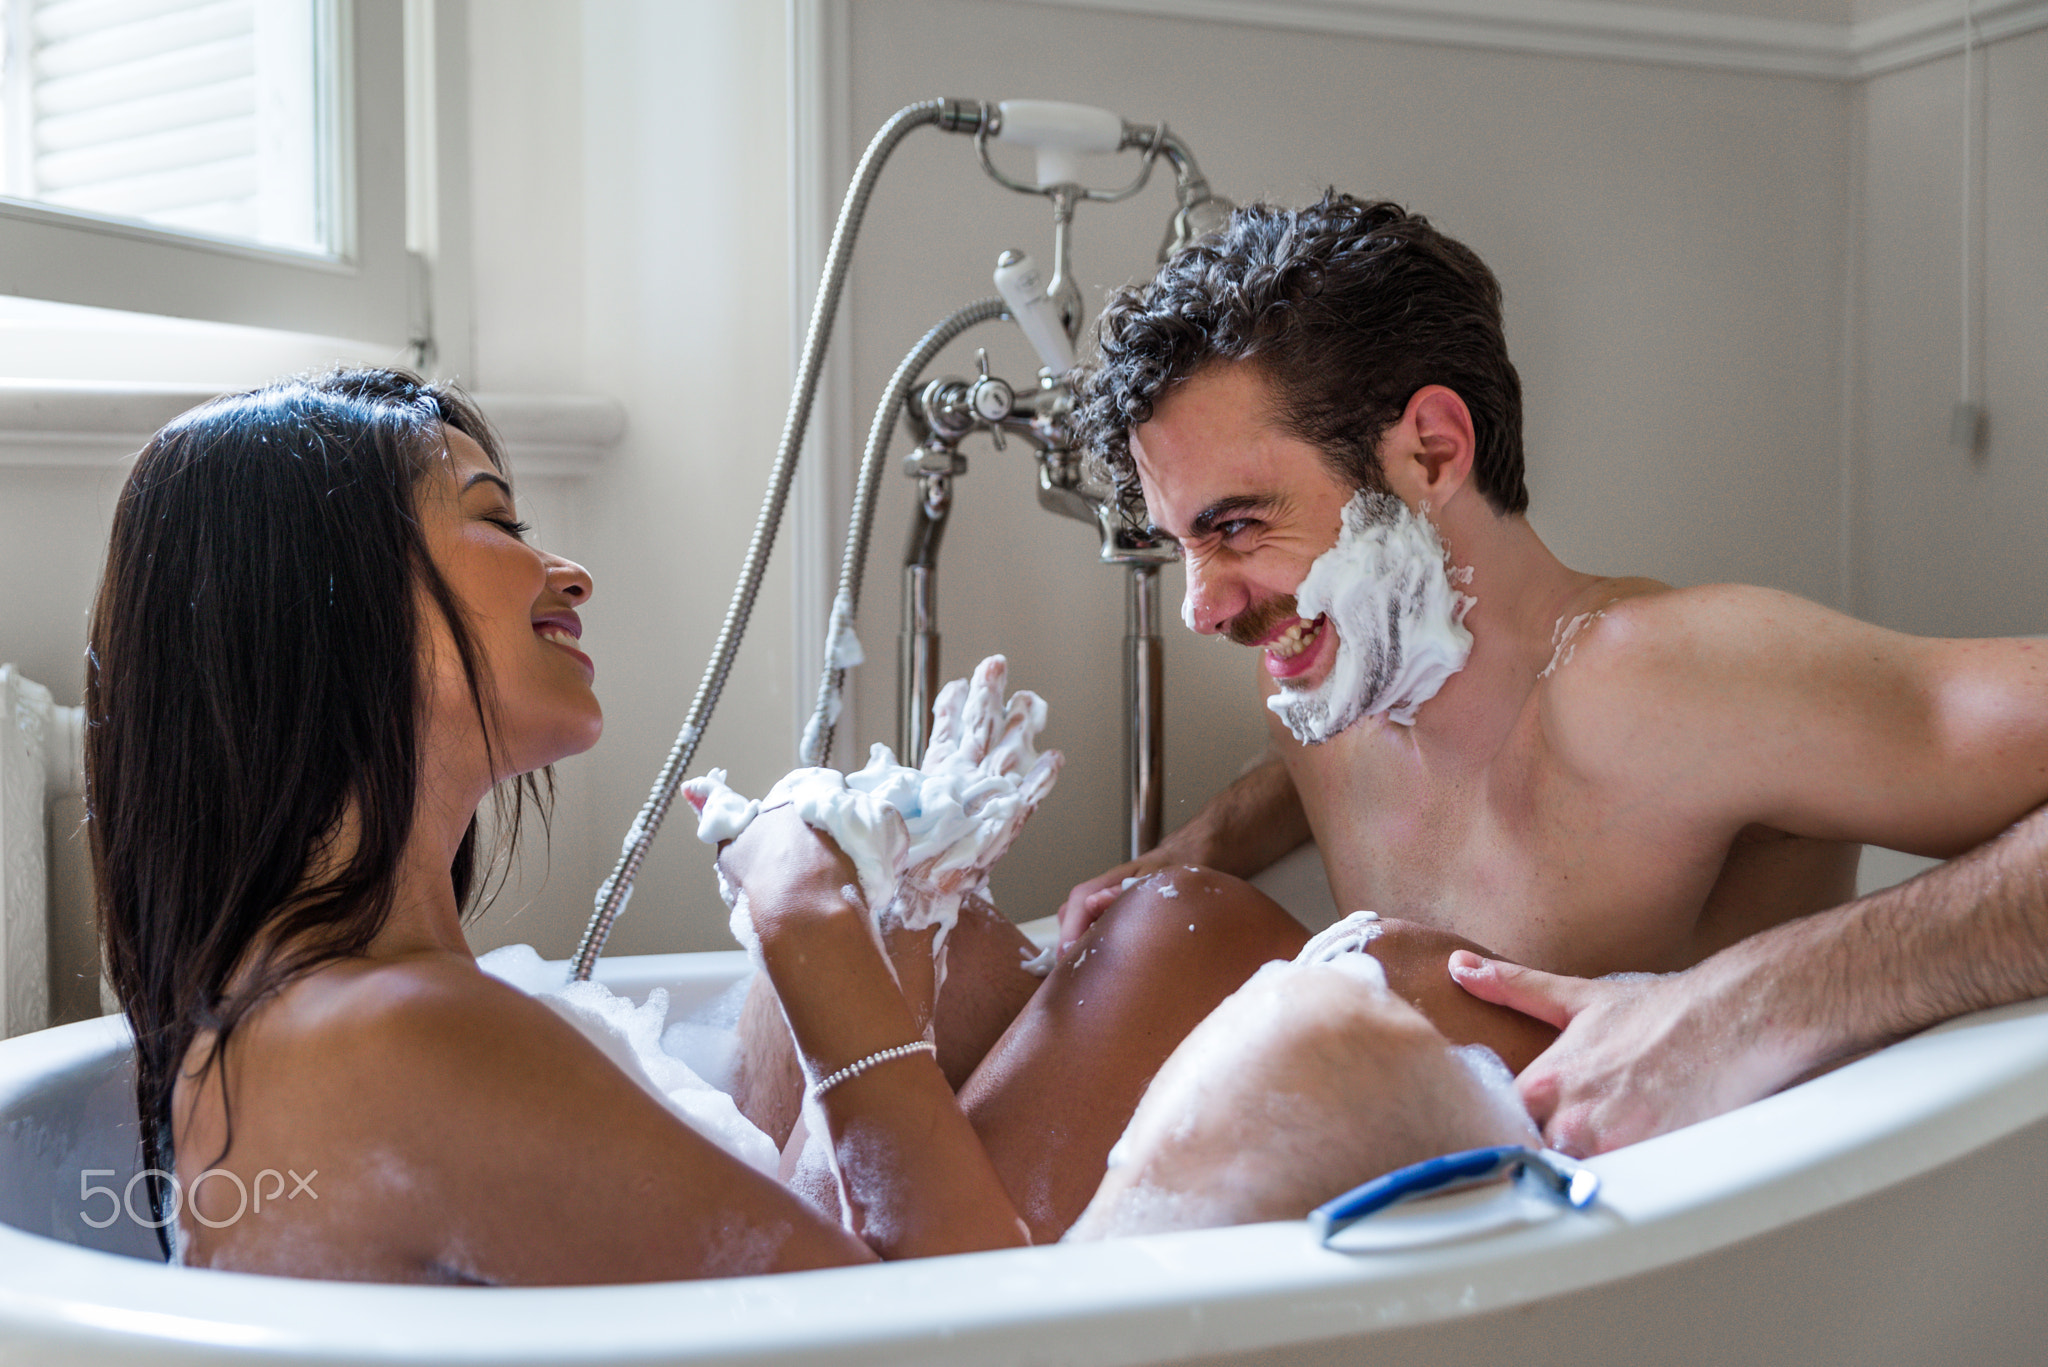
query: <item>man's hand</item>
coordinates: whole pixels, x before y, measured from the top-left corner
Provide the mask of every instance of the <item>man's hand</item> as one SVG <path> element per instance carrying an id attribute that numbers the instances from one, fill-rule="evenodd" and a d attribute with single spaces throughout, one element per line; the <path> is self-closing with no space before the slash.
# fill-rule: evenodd
<path id="1" fill-rule="evenodd" d="M 1575 1156 L 1591 1156 L 1709 1118 L 1774 1092 L 1800 1075 L 1801 1066 L 1764 1023 L 1753 1018 L 1740 994 L 1731 1000 L 1711 963 L 1669 975 L 1631 975 L 1595 980 L 1563 977 L 1458 951 L 1449 958 L 1451 976 L 1472 995 L 1544 1021 L 1563 1033 L 1517 1077 L 1518 1091 L 1551 1147 Z"/>
<path id="2" fill-rule="evenodd" d="M 1059 948 L 1064 951 L 1121 895 L 1125 882 L 1132 878 L 1142 878 L 1186 861 L 1176 857 L 1163 846 L 1154 849 L 1138 859 L 1126 862 L 1076 886 L 1071 890 L 1058 912 L 1059 932 Z"/>

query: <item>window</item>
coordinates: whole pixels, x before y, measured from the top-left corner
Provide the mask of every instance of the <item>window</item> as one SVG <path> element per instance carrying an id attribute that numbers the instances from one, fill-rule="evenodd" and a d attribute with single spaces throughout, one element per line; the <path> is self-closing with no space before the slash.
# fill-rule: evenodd
<path id="1" fill-rule="evenodd" d="M 0 0 L 5 48 L 0 90 L 0 294 L 403 345 L 415 335 L 412 272 L 406 254 L 405 27 L 401 0 Z"/>

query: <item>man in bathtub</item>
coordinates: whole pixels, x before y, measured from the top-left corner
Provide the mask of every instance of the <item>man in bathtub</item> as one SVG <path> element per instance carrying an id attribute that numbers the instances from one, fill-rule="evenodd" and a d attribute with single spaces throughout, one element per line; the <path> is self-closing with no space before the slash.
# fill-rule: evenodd
<path id="1" fill-rule="evenodd" d="M 1503 1084 L 1448 1047 L 1482 1043 L 1528 1073 L 1581 1002 L 1537 999 L 1600 996 L 1562 1043 L 1579 1046 L 1600 1020 L 1644 1021 L 1651 985 L 1574 981 L 1616 972 L 1671 973 L 1853 896 L 1859 842 L 1950 855 L 1985 841 L 2048 798 L 2048 657 L 2033 643 L 1914 641 L 1772 591 L 1727 586 L 1687 590 L 1578 573 L 1556 561 L 1524 517 L 1518 381 L 1502 341 L 1498 283 L 1472 253 L 1396 207 L 1333 197 L 1299 212 L 1253 207 L 1107 308 L 1078 418 L 1086 439 L 1187 556 L 1189 625 L 1261 650 L 1276 752 L 1147 857 L 1077 887 L 1062 914 L 1063 949 L 1042 990 L 1021 981 L 1011 930 L 989 911 L 961 912 L 935 1013 L 941 1066 L 957 1038 L 973 1040 L 948 1079 L 1035 1239 L 1294 1217 L 1361 1180 L 1434 1153 L 1537 1137 Z M 1240 879 L 1314 834 L 1340 906 L 1382 913 L 1314 944 L 1286 912 Z M 790 1134 L 802 1081 L 784 1043 L 749 1055 L 741 1104 L 779 1140 Z M 755 997 L 750 1041 L 786 1041 L 771 995 Z M 1537 1010 L 1537 1020 L 1463 990 L 1447 969 L 1454 956 L 1477 993 Z"/>
<path id="2" fill-rule="evenodd" d="M 1579 573 L 1557 561 L 1525 517 L 1519 381 L 1504 347 L 1498 282 L 1473 253 L 1401 208 L 1333 195 L 1301 211 L 1253 206 L 1106 308 L 1078 419 L 1086 439 L 1186 557 L 1188 626 L 1261 651 L 1273 753 L 1147 856 L 1075 887 L 1060 915 L 1064 943 L 1101 918 L 1174 915 L 1156 896 L 1186 865 L 1246 876 L 1313 835 L 1339 906 L 1384 915 L 1375 946 L 1395 989 L 1451 1041 L 1483 1040 L 1521 1069 L 1582 1009 L 1565 1062 L 1547 1058 L 1522 1088 L 1541 1121 L 1564 1093 L 1583 1117 L 1593 1103 L 1571 1066 L 1598 1053 L 1597 1028 L 1697 1023 L 1705 1002 L 1649 1002 L 1665 982 L 1573 983 L 1618 972 L 1669 974 L 1853 896 L 1861 843 L 1948 857 L 1990 840 L 2048 799 L 2048 645 L 2022 640 L 1937 641 L 1900 636 L 1773 590 L 1733 586 L 1689 588 Z M 1287 1128 L 1227 1088 L 1181 1109 L 1210 1148 L 1181 1139 L 1176 1181 L 1194 1189 L 1228 1180 L 1227 1149 Z M 1287 1050 L 1295 1099 L 1342 1093 L 1373 1048 Z M 1787 1057 L 1725 1089 L 1734 1105 L 1797 1076 Z M 1485 1129 L 1444 1113 L 1418 1122 L 1449 1148 Z M 1609 1044 L 1598 1078 L 1626 1087 L 1633 1045 Z M 1507 1016 L 1458 989 L 1453 974 L 1475 993 L 1543 1017 Z M 1165 1130 L 1139 1123 L 1130 1139 L 1141 1148 Z M 1357 1031 L 1401 1033 L 1401 1023 L 1360 1021 Z M 1161 1080 L 1188 1089 L 1178 1054 Z"/>

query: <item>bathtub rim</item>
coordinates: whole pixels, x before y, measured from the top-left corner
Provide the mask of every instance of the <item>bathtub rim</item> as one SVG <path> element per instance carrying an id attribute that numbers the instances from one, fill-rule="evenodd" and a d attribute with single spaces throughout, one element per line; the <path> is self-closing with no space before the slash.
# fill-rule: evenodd
<path id="1" fill-rule="evenodd" d="M 191 1354 L 386 1362 L 807 1361 L 826 1350 L 905 1361 L 1042 1359 L 1049 1322 L 1083 1331 L 1061 1336 L 1069 1360 L 1108 1364 L 1294 1345 L 1500 1310 L 1677 1263 L 1846 1204 L 1940 1167 L 2048 1116 L 2048 1001 L 2011 1006 L 1949 1023 L 1751 1106 L 1592 1161 L 1607 1187 L 1600 1216 L 1558 1218 L 1451 1247 L 1357 1256 L 1318 1249 L 1304 1221 L 726 1281 L 490 1290 L 316 1282 L 164 1267 L 0 1226 L 0 1331 L 83 1361 L 184 1345 Z M 110 1016 L 0 1043 L 0 1108 L 8 1108 L 58 1070 L 108 1061 L 128 1042 L 125 1024 Z M 643 956 L 615 961 L 600 976 L 625 991 L 660 982 L 729 980 L 737 954 Z"/>

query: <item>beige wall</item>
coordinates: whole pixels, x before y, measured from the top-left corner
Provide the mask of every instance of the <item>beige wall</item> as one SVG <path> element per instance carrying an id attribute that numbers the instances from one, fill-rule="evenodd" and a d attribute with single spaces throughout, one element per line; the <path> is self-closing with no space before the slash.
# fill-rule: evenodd
<path id="1" fill-rule="evenodd" d="M 645 0 L 584 6 L 580 37 L 581 118 L 573 188 L 551 176 L 522 178 L 554 213 L 566 202 L 579 217 L 581 291 L 573 357 L 592 388 L 621 400 L 630 416 L 626 439 L 581 491 L 579 520 L 562 547 L 590 569 L 598 586 L 585 620 L 608 725 L 599 751 L 562 766 L 564 827 L 541 904 L 518 921 L 481 927 L 479 943 L 505 934 L 559 955 L 572 950 L 591 903 L 687 709 L 732 590 L 779 433 L 789 371 L 787 99 L 782 6 Z M 742 788 L 761 792 L 791 764 L 786 555 L 765 584 L 761 613 L 694 767 L 726 765 Z M 684 809 L 656 846 L 611 946 L 618 951 L 730 946 L 708 861 Z M 479 320 L 493 299 L 517 301 L 517 280 L 478 276 Z M 534 374 L 533 362 L 501 352 L 506 370 Z M 494 230 L 518 240 L 519 222 L 500 220 Z M 487 6 L 476 22 L 497 21 Z"/>
<path id="2" fill-rule="evenodd" d="M 1299 199 L 1328 182 L 1413 203 L 1487 255 L 1508 288 L 1510 339 L 1527 384 L 1535 523 L 1569 561 L 1590 569 L 1772 583 L 1921 631 L 2039 630 L 2040 576 L 2027 556 L 2042 415 L 2024 367 L 2039 364 L 2041 185 L 2040 35 L 1998 46 L 1991 58 L 1991 460 L 1977 468 L 1942 447 L 1953 372 L 1957 70 L 1952 58 L 1858 84 L 1451 49 L 971 0 L 862 0 L 853 13 L 846 165 L 889 111 L 930 94 L 1079 98 L 1180 128 L 1223 193 Z M 474 11 L 477 385 L 491 390 L 589 388 L 624 401 L 633 429 L 604 472 L 589 483 L 526 481 L 543 532 L 598 575 L 590 628 L 611 724 L 598 752 L 565 765 L 551 866 L 529 869 L 476 934 L 479 945 L 524 938 L 565 954 L 687 705 L 729 594 L 778 432 L 789 365 L 784 31 L 778 5 L 494 3 Z M 1068 883 L 1117 857 L 1120 826 L 1116 646 L 1123 624 L 1118 573 L 1092 563 L 1092 533 L 1036 509 L 1024 452 L 976 449 L 946 551 L 941 605 L 951 668 L 998 648 L 1055 704 L 1051 739 L 1071 756 L 1058 794 L 997 880 L 1012 915 L 1041 913 Z M 906 144 L 876 200 L 839 341 L 852 360 L 851 421 L 830 445 L 850 465 L 883 376 L 930 321 L 986 289 L 997 249 L 1050 247 L 1044 208 L 983 181 L 964 141 L 923 132 Z M 1259 744 L 1248 659 L 1169 624 L 1169 822 L 1179 820 Z M 697 768 L 721 763 L 757 792 L 788 762 L 793 742 L 786 542 Z M 661 839 L 613 945 L 622 950 L 725 942 L 704 859 L 681 819 Z M 854 699 L 860 739 L 892 738 L 896 571 L 908 485 L 888 471 L 862 632 L 873 658 Z M 1076 265 L 1092 293 L 1148 269 L 1168 200 L 1160 186 L 1129 205 L 1081 210 Z M 1897 12 L 1901 5 L 1727 3 L 1691 7 L 1740 16 L 1841 22 Z M 1010 375 L 1029 373 L 1022 345 L 989 327 L 936 367 L 958 373 L 982 343 Z M 1845 327 L 1857 328 L 1859 365 L 1845 368 Z M 1845 475 L 1856 542 L 1843 541 Z M 1987 573 L 2019 591 L 1979 592 Z"/>
<path id="3" fill-rule="evenodd" d="M 1933 62 L 1869 81 L 1861 93 L 1869 167 L 1859 215 L 1863 233 L 1860 415 L 1864 463 L 1858 474 L 1863 613 L 1890 626 L 1925 634 L 1978 635 L 2048 633 L 2048 567 L 2043 558 L 2043 511 L 2048 504 L 2048 158 L 2048 30 L 1993 44 L 1980 59 L 1988 121 L 1984 124 L 1981 351 L 1990 441 L 1979 457 L 1948 445 L 1950 406 L 1959 396 L 1962 293 L 1962 87 L 1960 57 Z"/>

